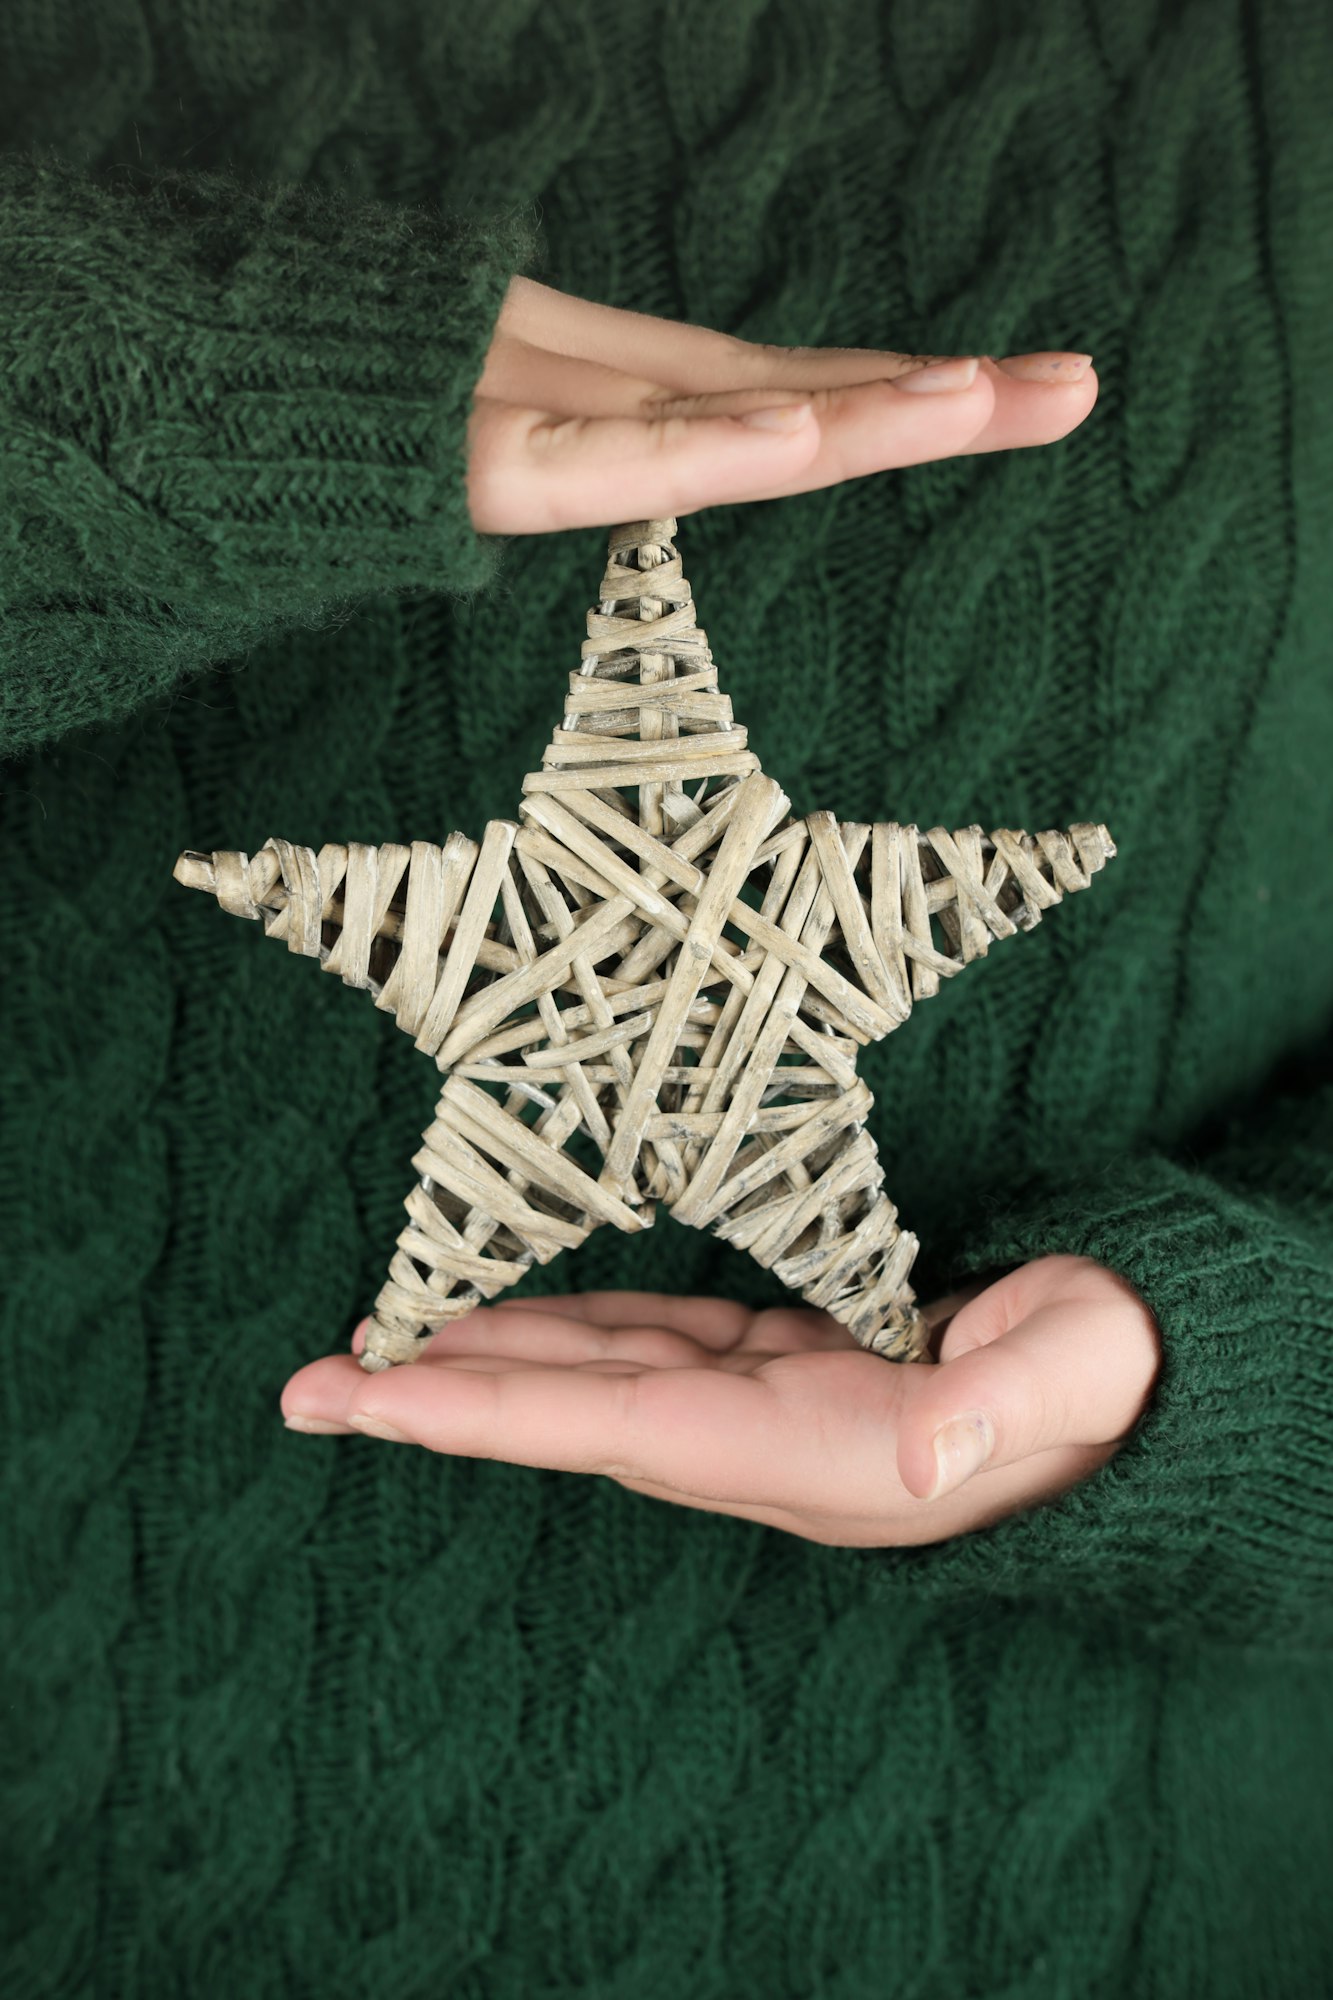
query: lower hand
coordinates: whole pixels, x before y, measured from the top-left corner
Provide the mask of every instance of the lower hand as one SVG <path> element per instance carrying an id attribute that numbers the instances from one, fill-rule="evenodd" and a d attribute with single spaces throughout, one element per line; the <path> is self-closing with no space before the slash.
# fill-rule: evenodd
<path id="1" fill-rule="evenodd" d="M 956 456 L 1042 445 L 1063 437 L 1089 415 L 1099 390 L 1088 356 L 1054 351 L 1008 359 L 920 356 L 889 350 L 787 347 L 752 342 L 710 329 L 598 304 L 515 275 L 500 310 L 469 418 L 467 487 L 471 520 L 478 532 L 514 535 L 688 515 L 707 507 L 787 496 L 888 469 Z M 750 428 L 736 416 L 795 402 L 810 409 L 802 428 L 784 431 Z M 927 364 L 946 359 L 971 382 L 961 388 L 927 372 Z"/>
<path id="2" fill-rule="evenodd" d="M 1160 1365 L 1160 1335 L 1150 1309 L 1126 1280 L 1088 1258 L 1053 1254 L 927 1307 L 937 1359 L 893 1364 L 860 1348 L 841 1324 L 823 1312 L 786 1306 L 753 1312 L 734 1302 L 627 1292 L 546 1298 L 479 1309 L 435 1334 L 417 1363 L 367 1376 L 351 1353 L 319 1359 L 295 1373 L 281 1395 L 283 1414 L 294 1428 L 385 1437 L 445 1453 L 604 1476 L 659 1500 L 760 1522 L 816 1542 L 844 1546 L 908 1545 L 946 1539 L 1058 1496 L 1110 1459 L 1145 1409 Z M 989 1435 L 992 1447 L 983 1465 L 975 1457 Z"/>

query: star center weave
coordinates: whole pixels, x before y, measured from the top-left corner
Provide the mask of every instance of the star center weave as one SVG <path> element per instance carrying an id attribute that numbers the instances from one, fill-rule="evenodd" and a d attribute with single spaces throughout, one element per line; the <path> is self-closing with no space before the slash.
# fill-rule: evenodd
<path id="1" fill-rule="evenodd" d="M 939 984 L 1088 882 L 1116 850 L 1103 824 L 1039 833 L 843 822 L 827 811 L 792 819 L 787 796 L 762 769 L 723 692 L 668 518 L 612 528 L 602 585 L 558 726 L 537 770 L 524 779 L 519 821 L 489 821 L 479 844 L 455 831 L 443 843 L 298 845 L 271 837 L 259 851 L 183 852 L 173 873 L 373 998 L 445 1073 L 434 1118 L 416 1151 L 404 1225 L 375 1304 L 361 1364 L 371 1370 L 415 1359 L 432 1333 L 607 1224 L 630 1233 L 651 1225 L 656 1205 L 745 1249 L 794 1291 L 843 1322 L 860 1345 L 893 1360 L 920 1356 L 929 1335 L 908 1280 L 919 1242 L 898 1221 L 868 1122 L 873 1096 L 855 1069 L 859 1048 L 894 1031 Z"/>

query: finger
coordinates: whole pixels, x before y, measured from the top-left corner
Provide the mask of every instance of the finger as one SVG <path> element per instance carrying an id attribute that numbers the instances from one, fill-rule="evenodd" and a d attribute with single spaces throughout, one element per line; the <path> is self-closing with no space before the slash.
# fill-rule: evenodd
<path id="1" fill-rule="evenodd" d="M 780 497 L 883 471 L 946 458 L 1047 445 L 1064 437 L 1084 421 L 1096 404 L 1099 380 L 1090 368 L 1077 380 L 1047 383 L 1014 380 L 984 357 L 970 389 L 928 395 L 911 393 L 903 385 L 912 375 L 808 391 L 820 425 L 820 451 L 763 497 Z M 679 407 L 684 414 L 705 410 L 710 399 L 700 398 Z"/>
<path id="2" fill-rule="evenodd" d="M 624 1373 L 616 1362 L 591 1363 L 586 1370 L 518 1368 L 505 1359 L 469 1357 L 435 1369 L 411 1368 L 374 1378 L 377 1394 L 367 1396 L 365 1376 L 350 1356 L 326 1357 L 297 1372 L 283 1390 L 282 1409 L 289 1420 L 302 1412 L 302 1427 L 347 1434 L 387 1435 L 434 1450 L 611 1477 L 652 1497 L 764 1523 L 828 1546 L 914 1545 L 969 1531 L 1064 1491 L 1102 1461 L 1097 1450 L 1066 1446 L 981 1472 L 961 1489 L 930 1503 L 906 1489 L 893 1463 L 894 1395 L 915 1371 L 885 1366 L 871 1356 L 809 1357 L 827 1385 L 791 1406 L 794 1427 L 775 1437 L 772 1425 L 753 1425 L 754 1398 L 701 1400 L 694 1387 L 752 1389 L 757 1377 Z M 828 1363 L 850 1383 L 849 1363 L 856 1364 L 856 1387 L 840 1397 L 825 1373 Z M 642 1393 L 648 1385 L 684 1385 L 685 1396 Z M 634 1426 L 622 1423 L 624 1398 L 637 1405 Z M 638 1463 L 620 1463 L 612 1453 L 633 1451 Z"/>
<path id="3" fill-rule="evenodd" d="M 470 1352 L 462 1355 L 425 1354 L 411 1365 L 411 1372 L 448 1370 L 455 1373 L 496 1374 L 520 1371 L 564 1371 L 572 1367 L 607 1374 L 642 1373 L 642 1364 L 630 1358 L 590 1357 L 576 1361 L 519 1357 L 510 1354 Z M 360 1426 L 353 1418 L 312 1409 L 312 1403 L 329 1404 L 329 1386 L 322 1361 L 309 1365 L 322 1371 L 319 1377 L 306 1378 L 304 1371 L 297 1371 L 302 1379 L 289 1409 L 286 1389 L 281 1403 L 286 1421 L 292 1422 L 295 1417 L 315 1420 L 304 1424 L 293 1422 L 293 1427 L 350 1435 L 359 1434 Z"/>
<path id="4" fill-rule="evenodd" d="M 979 1277 L 948 1295 L 922 1305 L 920 1309 L 929 1329 L 929 1336 L 926 1352 L 931 1360 L 938 1361 L 942 1358 L 944 1344 L 948 1339 L 953 1320 L 963 1305 L 985 1288 L 989 1280 Z"/>
<path id="5" fill-rule="evenodd" d="M 736 408 L 764 407 L 783 397 L 901 377 L 948 357 L 856 349 L 816 348 L 769 349 L 724 340 L 707 361 L 701 356 L 690 366 L 669 365 L 661 375 L 652 367 L 652 356 L 661 344 L 626 342 L 609 359 L 592 358 L 556 351 L 546 344 L 495 334 L 475 390 L 480 395 L 565 415 L 642 415 L 663 404 L 686 414 L 690 403 L 734 398 Z M 683 339 L 702 330 L 653 321 Z M 705 331 L 706 342 L 720 338 Z"/>
<path id="6" fill-rule="evenodd" d="M 610 519 L 682 517 L 709 506 L 743 501 L 766 494 L 819 451 L 819 426 L 813 412 L 793 431 L 755 429 L 734 417 L 563 417 L 477 395 L 468 424 L 467 494 L 472 525 L 481 533 L 541 533 L 603 524 Z"/>
<path id="7" fill-rule="evenodd" d="M 1063 1253 L 1056 1253 L 981 1274 L 962 1287 L 957 1308 L 943 1339 L 940 1359 L 948 1363 L 979 1346 L 990 1343 L 1020 1323 L 1042 1305 L 1058 1298 L 1105 1300 L 1108 1296 L 1143 1303 L 1128 1282 L 1090 1258 Z M 976 1298 L 982 1304 L 964 1315 L 960 1306 Z"/>
<path id="8" fill-rule="evenodd" d="M 544 369 L 552 356 L 615 373 L 623 369 L 626 357 L 633 356 L 637 375 L 684 397 L 741 389 L 774 389 L 797 393 L 887 379 L 949 357 L 887 349 L 826 346 L 789 346 L 752 341 L 716 329 L 590 301 L 516 274 L 512 280 L 497 320 L 479 391 L 525 405 L 545 406 Z M 984 363 L 999 385 L 1005 379 L 989 356 Z M 1063 357 L 1062 350 L 1024 358 L 1034 362 Z M 1019 385 L 1044 394 L 1045 383 Z"/>
<path id="9" fill-rule="evenodd" d="M 282 1414 L 382 1434 L 386 1424 L 397 1437 L 432 1450 L 556 1469 L 646 1479 L 711 1500 L 757 1505 L 836 1507 L 850 1476 L 846 1456 L 861 1451 L 870 1457 L 870 1491 L 903 1493 L 892 1464 L 891 1428 L 900 1370 L 858 1353 L 786 1356 L 747 1373 L 721 1368 L 615 1372 L 599 1368 L 414 1366 L 367 1376 L 351 1355 L 325 1357 L 296 1372 L 281 1394 Z"/>
<path id="10" fill-rule="evenodd" d="M 1053 1501 L 1096 1471 L 1111 1453 L 1111 1446 L 1081 1447 L 1070 1445 L 1044 1451 L 1003 1466 L 986 1465 L 957 1489 L 927 1501 L 900 1489 L 904 1497 L 888 1524 L 874 1522 L 838 1524 L 841 1531 L 826 1537 L 846 1545 L 917 1546 L 975 1532 L 1019 1512 Z"/>
<path id="11" fill-rule="evenodd" d="M 852 392 L 877 383 L 896 382 L 945 357 L 863 349 L 773 348 L 723 339 L 721 349 L 707 345 L 719 339 L 709 331 L 651 319 L 650 326 L 667 329 L 671 337 L 704 333 L 702 352 L 685 340 L 692 362 L 671 367 L 661 340 L 615 349 L 615 360 L 587 359 L 500 335 L 493 341 L 476 393 L 560 417 L 739 415 L 742 410 L 770 407 L 780 396 L 812 397 L 822 425 L 821 454 L 783 493 L 802 491 L 831 483 L 827 465 L 835 449 L 843 456 L 870 442 L 856 434 L 865 413 Z M 1057 441 L 1084 420 L 1096 401 L 1099 386 L 1095 371 L 1071 374 L 1069 357 L 1053 351 L 1024 358 L 1033 371 L 1030 379 L 1016 379 L 987 356 L 980 363 L 994 390 L 994 409 L 976 435 L 953 455 L 1032 447 Z M 920 460 L 895 459 L 878 464 L 863 452 L 862 473 Z M 650 365 L 653 354 L 668 360 L 667 371 L 658 376 Z M 631 353 L 643 372 L 625 371 L 623 361 Z M 830 423 L 848 427 L 846 439 L 830 432 Z"/>
<path id="12" fill-rule="evenodd" d="M 710 401 L 752 409 L 768 406 L 772 398 L 751 393 L 694 401 L 689 412 L 639 417 L 565 416 L 477 396 L 469 422 L 467 487 L 471 520 L 481 533 L 539 533 L 599 524 L 607 518 L 685 516 L 704 507 L 789 496 L 875 473 L 977 452 L 1034 447 L 1058 441 L 1088 416 L 1099 392 L 1095 374 L 1058 388 L 1013 381 L 991 366 L 981 366 L 969 387 L 928 395 L 910 394 L 896 382 L 882 380 L 805 395 L 813 416 L 792 433 L 754 429 L 738 416 L 703 414 Z"/>
<path id="13" fill-rule="evenodd" d="M 858 1344 L 843 1326 L 812 1311 L 778 1309 L 748 1316 L 742 1338 L 730 1345 L 708 1345 L 689 1334 L 651 1323 L 593 1324 L 563 1312 L 549 1312 L 538 1302 L 475 1311 L 431 1334 L 418 1359 L 429 1366 L 472 1354 L 504 1356 L 516 1363 L 553 1363 L 575 1366 L 606 1360 L 642 1368 L 675 1367 L 730 1367 L 752 1371 L 769 1359 L 796 1353 L 844 1350 L 857 1351 Z"/>
<path id="14" fill-rule="evenodd" d="M 1099 378 L 1090 364 L 1081 375 L 1070 379 L 1055 374 L 1049 379 L 1017 380 L 1003 371 L 992 357 L 982 357 L 981 368 L 996 389 L 995 401 L 991 416 L 977 436 L 958 455 L 976 455 L 997 451 L 1037 447 L 1058 441 L 1078 427 L 1092 411 L 1099 393 Z"/>
<path id="15" fill-rule="evenodd" d="M 571 1317 L 545 1310 L 541 1301 L 504 1308 L 478 1308 L 429 1333 L 410 1366 L 435 1365 L 471 1355 L 505 1357 L 511 1362 L 576 1366 L 599 1359 L 612 1359 L 643 1367 L 700 1365 L 706 1355 L 697 1342 L 653 1326 L 612 1328 L 591 1325 Z M 364 1352 L 366 1322 L 362 1322 L 353 1335 L 352 1353 Z"/>
<path id="16" fill-rule="evenodd" d="M 811 413 L 795 432 L 755 429 L 736 417 L 553 418 L 545 412 L 478 397 L 469 422 L 468 498 L 472 523 L 483 533 L 537 533 L 598 524 L 607 519 L 681 517 L 704 508 L 805 491 L 872 472 L 957 455 L 986 427 L 996 396 L 990 376 L 980 369 L 969 387 L 934 395 L 911 395 L 891 382 L 873 382 L 852 390 L 818 391 L 806 400 Z"/>
<path id="17" fill-rule="evenodd" d="M 704 1500 L 654 1482 L 620 1477 L 616 1483 L 651 1498 L 759 1522 L 824 1546 L 859 1547 L 918 1546 L 986 1528 L 1018 1511 L 1052 1501 L 1091 1474 L 1105 1460 L 1103 1450 L 1063 1447 L 1034 1455 L 1015 1465 L 983 1470 L 958 1491 L 929 1504 L 899 1488 L 874 1514 L 861 1515 Z"/>
<path id="18" fill-rule="evenodd" d="M 805 1307 L 776 1307 L 755 1311 L 737 1302 L 702 1296 L 675 1296 L 657 1293 L 608 1291 L 545 1297 L 535 1303 L 540 1309 L 596 1326 L 640 1333 L 657 1330 L 671 1331 L 708 1350 L 775 1354 L 814 1351 L 857 1350 L 858 1344 L 846 1328 L 828 1313 Z M 509 1315 L 523 1310 L 522 1301 L 501 1301 L 494 1310 Z"/>
<path id="19" fill-rule="evenodd" d="M 650 1325 L 686 1335 L 703 1345 L 720 1350 L 739 1344 L 751 1319 L 751 1310 L 739 1302 L 703 1296 L 674 1296 L 650 1291 L 606 1290 L 544 1297 L 538 1302 L 542 1311 L 583 1321 L 592 1327 L 616 1327 L 628 1324 Z M 520 1300 L 500 1301 L 495 1310 L 511 1313 L 523 1309 Z"/>
<path id="20" fill-rule="evenodd" d="M 573 1323 L 569 1347 L 551 1350 L 576 1358 L 605 1351 L 605 1333 L 630 1330 L 680 1336 L 687 1342 L 676 1351 L 692 1353 L 697 1362 L 699 1347 L 723 1352 L 740 1344 L 753 1316 L 741 1303 L 705 1297 L 675 1297 L 651 1292 L 607 1291 L 570 1295 L 551 1295 L 532 1301 L 502 1299 L 489 1307 L 477 1308 L 433 1333 L 425 1353 L 455 1351 L 473 1341 L 484 1347 L 509 1350 L 510 1336 L 525 1336 L 539 1324 L 532 1315 Z M 368 1317 L 359 1323 L 352 1336 L 352 1352 L 364 1352 Z M 563 1330 L 552 1325 L 545 1332 L 549 1340 Z"/>
<path id="21" fill-rule="evenodd" d="M 1143 1410 L 1144 1387 L 1156 1362 L 1157 1334 L 1152 1314 L 1130 1289 L 1100 1286 L 1083 1296 L 1060 1290 L 1033 1303 L 1030 1265 L 997 1281 L 958 1310 L 945 1337 L 938 1366 L 913 1370 L 899 1428 L 897 1460 L 906 1489 L 927 1498 L 983 1463 L 988 1469 L 1014 1464 L 1032 1454 L 1062 1447 L 1108 1448 L 1124 1437 Z"/>
<path id="22" fill-rule="evenodd" d="M 455 1357 L 474 1355 L 505 1357 L 511 1364 L 586 1365 L 603 1361 L 641 1368 L 702 1367 L 725 1358 L 725 1351 L 708 1348 L 692 1337 L 651 1323 L 595 1324 L 566 1313 L 546 1310 L 542 1301 L 474 1311 L 431 1334 L 416 1365 L 446 1363 Z"/>
<path id="23" fill-rule="evenodd" d="M 419 1359 L 477 1350 L 576 1363 L 603 1353 L 631 1359 L 644 1366 L 702 1365 L 710 1354 L 736 1353 L 754 1357 L 810 1351 L 858 1350 L 854 1336 L 829 1314 L 810 1308 L 770 1308 L 756 1313 L 734 1301 L 647 1293 L 607 1292 L 551 1296 L 532 1301 L 502 1300 L 487 1308 L 478 1308 L 432 1333 Z M 356 1326 L 350 1343 L 353 1354 L 364 1352 L 369 1317 Z"/>
<path id="24" fill-rule="evenodd" d="M 783 1428 L 783 1413 L 758 1376 L 687 1370 L 617 1373 L 591 1369 L 503 1367 L 491 1371 L 460 1366 L 399 1368 L 368 1377 L 351 1355 L 324 1357 L 295 1373 L 280 1398 L 283 1414 L 382 1433 L 385 1425 L 401 1439 L 437 1451 L 570 1471 L 641 1477 L 717 1499 L 768 1500 L 755 1463 L 772 1444 L 770 1431 Z"/>
<path id="25" fill-rule="evenodd" d="M 685 394 L 774 383 L 794 388 L 815 364 L 833 371 L 820 379 L 827 382 L 867 379 L 887 367 L 919 365 L 937 356 L 917 356 L 892 350 L 769 346 L 690 322 L 681 322 L 581 298 L 517 275 L 511 281 L 496 322 L 492 345 L 511 337 L 536 350 L 554 352 L 618 370 L 630 354 L 641 372 L 661 385 Z"/>

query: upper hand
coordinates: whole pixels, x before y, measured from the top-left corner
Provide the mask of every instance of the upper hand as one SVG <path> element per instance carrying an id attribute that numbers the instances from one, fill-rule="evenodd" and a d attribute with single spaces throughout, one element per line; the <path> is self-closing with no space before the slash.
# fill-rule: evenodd
<path id="1" fill-rule="evenodd" d="M 795 494 L 875 472 L 955 456 L 1041 445 L 1061 438 L 1083 421 L 1097 400 L 1098 380 L 1085 358 L 1053 352 L 1030 357 L 1029 379 L 1019 379 L 982 356 L 970 388 L 911 394 L 900 385 L 940 358 L 883 350 L 788 347 L 752 342 L 712 329 L 605 306 L 515 275 L 500 310 L 469 420 L 467 485 L 471 521 L 480 533 L 517 534 L 684 516 L 707 507 Z M 786 435 L 736 423 L 737 413 L 805 400 L 813 412 L 801 430 Z"/>
<path id="2" fill-rule="evenodd" d="M 1053 1254 L 930 1306 L 939 1359 L 898 1365 L 862 1350 L 838 1321 L 806 1307 L 752 1311 L 728 1301 L 624 1292 L 548 1298 L 479 1309 L 437 1333 L 417 1363 L 367 1376 L 351 1353 L 318 1359 L 292 1376 L 280 1399 L 287 1420 L 300 1412 L 320 1430 L 390 1436 L 440 1452 L 602 1475 L 658 1499 L 765 1523 L 813 1541 L 848 1547 L 923 1543 L 976 1529 L 1063 1492 L 1109 1460 L 1145 1409 L 1160 1362 L 1160 1335 L 1149 1308 L 1126 1280 L 1088 1258 Z M 962 1421 L 962 1435 L 977 1435 L 973 1411 L 988 1423 L 994 1446 L 984 1466 L 937 1498 L 935 1437 L 941 1426 Z M 944 1465 L 959 1467 L 946 1445 Z"/>

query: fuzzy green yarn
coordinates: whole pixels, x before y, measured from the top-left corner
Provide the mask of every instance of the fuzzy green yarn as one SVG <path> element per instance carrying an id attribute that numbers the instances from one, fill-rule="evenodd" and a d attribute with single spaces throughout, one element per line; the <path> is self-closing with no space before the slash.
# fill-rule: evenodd
<path id="1" fill-rule="evenodd" d="M 1333 1647 L 1333 388 L 1333 134 L 1326 113 L 1333 21 L 1313 0 L 1089 5 L 678 0 L 634 18 L 606 3 L 162 8 L 110 0 L 56 13 L 21 0 L 0 27 L 0 1067 L 4 1354 L 0 1984 L 9 1996 L 682 2000 L 1254 2000 L 1333 1987 L 1330 1651 Z M 509 813 L 556 716 L 605 560 L 603 531 L 497 540 L 471 530 L 463 486 L 464 424 L 505 287 L 516 269 L 580 295 L 773 342 L 998 353 L 1064 344 L 1093 352 L 1103 387 L 1092 418 L 1055 447 L 960 459 L 680 521 L 684 567 L 737 716 L 797 808 L 952 825 L 1108 823 L 1120 852 L 1105 880 L 1012 951 L 1002 945 L 863 1058 L 889 1190 L 922 1242 L 918 1293 L 1048 1250 L 1093 1254 L 1138 1285 L 1164 1328 L 1161 1387 L 1117 1458 L 1062 1499 L 950 1544 L 838 1551 L 573 1475 L 285 1433 L 277 1396 L 294 1367 L 346 1340 L 378 1288 L 435 1092 L 429 1069 L 375 1009 L 171 882 L 180 849 L 436 837 Z M 525 1289 L 626 1285 L 776 1299 L 747 1257 L 666 1220 L 639 1239 L 603 1230 Z M 504 700 L 476 693 L 500 659 Z"/>
<path id="2" fill-rule="evenodd" d="M 528 219 L 443 216 L 432 207 L 350 199 L 311 187 L 253 185 L 233 173 L 117 168 L 96 181 L 48 147 L 0 159 L 0 226 L 7 299 L 0 358 L 9 399 L 3 560 L 7 669 L 0 681 L 0 740 L 11 753 L 82 723 L 114 720 L 190 672 L 243 655 L 275 628 L 327 629 L 369 592 L 474 591 L 493 582 L 503 544 L 472 530 L 464 488 L 466 416 L 510 275 L 537 254 L 537 231 Z"/>

